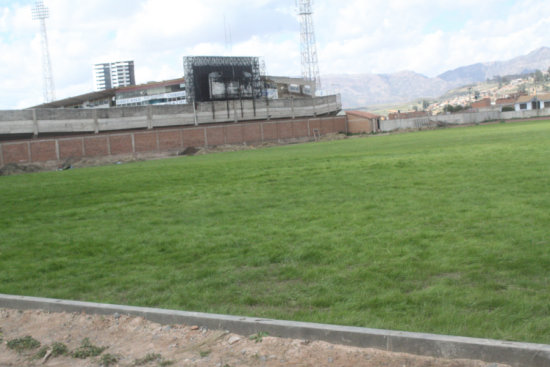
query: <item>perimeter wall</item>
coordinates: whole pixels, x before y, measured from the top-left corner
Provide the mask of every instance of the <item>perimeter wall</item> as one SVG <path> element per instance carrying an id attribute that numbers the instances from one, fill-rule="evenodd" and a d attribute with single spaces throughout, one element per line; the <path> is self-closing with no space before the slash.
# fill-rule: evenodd
<path id="1" fill-rule="evenodd" d="M 81 109 L 67 108 L 14 110 L 0 111 L 0 141 L 13 137 L 38 136 L 47 134 L 70 133 L 95 133 L 120 130 L 141 129 L 150 129 L 162 127 L 189 126 L 195 126 L 214 123 L 308 117 L 335 115 L 341 110 L 341 103 L 339 94 L 329 96 L 301 99 L 257 100 L 237 100 L 213 102 L 204 102 L 188 105 L 174 105 L 127 107 L 96 109 Z"/>
<path id="2" fill-rule="evenodd" d="M 380 130 L 384 132 L 388 132 L 401 129 L 419 129 L 429 127 L 452 125 L 456 125 L 473 124 L 491 121 L 502 120 L 525 119 L 550 116 L 550 109 L 542 109 L 538 110 L 528 110 L 505 112 L 491 110 L 467 113 L 429 116 L 419 118 L 388 120 L 380 121 Z"/>
<path id="3" fill-rule="evenodd" d="M 231 123 L 185 127 L 144 130 L 132 130 L 121 132 L 108 132 L 93 134 L 84 134 L 67 137 L 37 138 L 0 142 L 0 167 L 10 163 L 23 164 L 30 163 L 63 162 L 70 158 L 99 157 L 122 155 L 138 155 L 142 153 L 165 152 L 178 152 L 190 147 L 204 147 L 231 144 L 255 144 L 267 142 L 286 142 L 316 140 L 319 136 L 331 133 L 347 133 L 347 120 L 345 116 L 312 118 L 278 120 L 270 121 L 265 120 L 245 123 Z"/>

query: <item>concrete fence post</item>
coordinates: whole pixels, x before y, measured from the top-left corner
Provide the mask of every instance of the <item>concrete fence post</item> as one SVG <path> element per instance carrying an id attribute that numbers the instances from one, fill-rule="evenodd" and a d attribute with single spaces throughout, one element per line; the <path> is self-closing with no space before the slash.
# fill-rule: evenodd
<path id="1" fill-rule="evenodd" d="M 55 139 L 55 144 L 56 156 L 56 160 L 58 161 L 60 160 L 60 156 L 59 141 L 58 139 Z"/>
<path id="2" fill-rule="evenodd" d="M 93 109 L 92 111 L 94 123 L 94 133 L 97 134 L 99 133 L 99 126 L 98 122 L 97 109 Z"/>
<path id="3" fill-rule="evenodd" d="M 153 128 L 152 117 L 152 107 L 153 106 L 149 105 L 147 107 L 147 129 L 151 130 Z"/>
<path id="4" fill-rule="evenodd" d="M 159 151 L 160 151 L 160 140 L 159 131 L 157 130 L 155 130 L 156 144 L 156 150 Z"/>
<path id="5" fill-rule="evenodd" d="M 28 163 L 32 163 L 32 154 L 31 145 L 30 141 L 27 141 L 27 157 Z"/>
<path id="6" fill-rule="evenodd" d="M 261 141 L 263 144 L 264 142 L 264 124 L 262 121 L 260 124 Z"/>
<path id="7" fill-rule="evenodd" d="M 213 100 L 211 103 L 212 116 L 212 120 L 215 121 L 216 119 L 215 103 Z"/>
<path id="8" fill-rule="evenodd" d="M 196 107 L 195 101 L 193 98 L 192 105 L 193 103 L 193 108 L 194 122 L 195 126 L 198 126 L 198 121 Z"/>
<path id="9" fill-rule="evenodd" d="M 36 137 L 38 136 L 38 125 L 36 109 L 34 109 L 32 110 L 33 124 L 33 136 Z"/>

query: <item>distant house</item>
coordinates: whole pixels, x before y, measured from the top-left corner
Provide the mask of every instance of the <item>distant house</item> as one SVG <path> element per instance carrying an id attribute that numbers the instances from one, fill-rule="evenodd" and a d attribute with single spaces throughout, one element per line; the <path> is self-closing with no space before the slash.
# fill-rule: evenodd
<path id="1" fill-rule="evenodd" d="M 369 133 L 376 132 L 380 131 L 380 121 L 382 118 L 381 116 L 364 111 L 345 111 L 348 119 L 348 132 L 356 134 L 363 133 Z"/>
<path id="2" fill-rule="evenodd" d="M 540 106 L 541 109 L 546 108 L 550 108 L 550 94 L 548 93 L 544 94 L 541 94 L 537 96 Z"/>
<path id="3" fill-rule="evenodd" d="M 502 98 L 496 99 L 495 104 L 496 107 L 500 109 L 500 111 L 511 111 L 515 110 L 515 103 L 517 98 L 513 97 L 509 97 L 505 98 Z"/>
<path id="4" fill-rule="evenodd" d="M 471 108 L 481 109 L 490 108 L 491 106 L 491 99 L 489 98 L 484 98 L 475 102 L 471 103 Z"/>
<path id="5" fill-rule="evenodd" d="M 541 94 L 534 96 L 521 96 L 516 100 L 515 105 L 515 111 L 528 110 L 535 110 L 547 108 L 550 108 L 550 94 Z"/>

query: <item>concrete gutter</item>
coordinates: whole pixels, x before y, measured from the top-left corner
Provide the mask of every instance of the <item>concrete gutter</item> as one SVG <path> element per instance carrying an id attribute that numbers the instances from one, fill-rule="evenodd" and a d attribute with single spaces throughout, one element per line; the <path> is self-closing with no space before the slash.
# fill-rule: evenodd
<path id="1" fill-rule="evenodd" d="M 162 324 L 181 324 L 205 326 L 211 329 L 221 329 L 245 336 L 265 331 L 272 336 L 310 340 L 317 340 L 359 347 L 380 349 L 386 351 L 453 359 L 469 359 L 508 364 L 515 367 L 537 367 L 550 366 L 550 345 L 501 341 L 495 340 L 386 330 L 266 319 L 152 308 L 116 305 L 0 294 L 0 308 L 7 308 L 23 310 L 38 309 L 53 312 L 80 312 L 107 315 L 116 313 L 142 317 L 148 320 Z"/>

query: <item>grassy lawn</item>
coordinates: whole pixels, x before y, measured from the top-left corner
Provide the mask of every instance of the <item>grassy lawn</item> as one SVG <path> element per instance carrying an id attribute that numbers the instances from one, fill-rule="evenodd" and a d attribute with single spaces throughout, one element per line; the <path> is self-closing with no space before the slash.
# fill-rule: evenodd
<path id="1" fill-rule="evenodd" d="M 39 296 L 350 325 L 535 342 L 550 343 L 550 121 L 469 127 L 280 147 L 57 172 L 0 177 L 0 293 Z"/>

